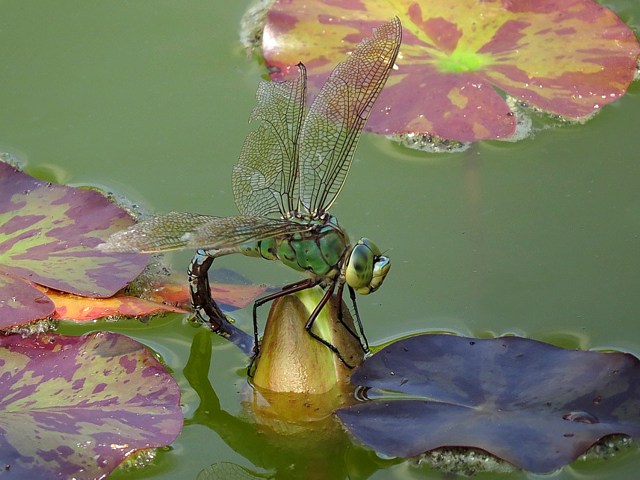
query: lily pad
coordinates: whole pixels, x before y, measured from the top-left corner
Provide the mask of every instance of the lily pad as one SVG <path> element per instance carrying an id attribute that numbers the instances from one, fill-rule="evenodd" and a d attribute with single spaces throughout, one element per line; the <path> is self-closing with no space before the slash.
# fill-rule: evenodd
<path id="1" fill-rule="evenodd" d="M 55 478 L 75 478 L 82 479 L 103 478 L 129 455 L 137 450 L 164 446 L 171 443 L 182 429 L 182 418 L 179 387 L 166 370 L 143 345 L 127 337 L 113 333 L 98 333 L 79 337 L 48 335 L 24 338 L 18 335 L 0 337 L 0 366 L 2 373 L 0 384 L 0 463 L 16 478 L 42 479 Z"/>
<path id="2" fill-rule="evenodd" d="M 47 296 L 27 282 L 8 273 L 0 271 L 0 329 L 4 329 L 39 319 L 45 318 L 53 314 L 55 307 L 53 302 Z"/>
<path id="3" fill-rule="evenodd" d="M 373 355 L 352 376 L 352 382 L 368 389 L 367 395 L 372 400 L 338 410 L 337 415 L 354 435 L 369 446 L 387 456 L 410 457 L 440 447 L 473 447 L 483 449 L 519 467 L 535 472 L 546 472 L 559 468 L 575 459 L 599 439 L 611 434 L 640 435 L 640 361 L 630 354 L 567 350 L 537 341 L 516 337 L 478 339 L 438 334 L 428 334 L 407 338 L 392 344 Z"/>
<path id="4" fill-rule="evenodd" d="M 0 271 L 54 289 L 84 296 L 101 297 L 110 297 L 129 283 L 143 270 L 147 263 L 148 255 L 104 253 L 92 247 L 102 242 L 112 233 L 127 227 L 134 222 L 128 214 L 97 191 L 62 186 L 34 179 L 10 165 L 0 161 Z M 12 283 L 10 288 L 6 281 L 0 287 L 0 298 L 9 298 L 12 293 L 8 288 L 23 290 L 25 296 L 31 285 Z"/>
<path id="5" fill-rule="evenodd" d="M 180 279 L 176 277 L 150 286 L 146 289 L 142 298 L 119 293 L 107 299 L 95 298 L 89 298 L 63 293 L 43 287 L 38 288 L 55 303 L 55 311 L 52 315 L 52 319 L 59 319 L 79 321 L 95 320 L 109 316 L 136 317 L 147 316 L 167 312 L 189 314 L 192 309 L 188 284 L 185 278 Z M 245 307 L 267 291 L 267 287 L 263 285 L 216 283 L 211 289 L 213 295 L 217 299 L 222 310 L 226 313 Z M 0 328 L 3 320 L 0 316 Z"/>
<path id="6" fill-rule="evenodd" d="M 211 289 L 211 294 L 216 300 L 223 312 L 228 313 L 243 308 L 252 303 L 259 297 L 275 291 L 275 289 L 264 284 L 253 284 L 244 276 L 225 268 L 214 269 L 211 275 L 214 280 Z M 152 286 L 149 291 L 145 293 L 145 297 L 152 301 L 169 303 L 184 308 L 190 308 L 191 298 L 186 275 L 173 275 L 168 281 Z"/>
<path id="7" fill-rule="evenodd" d="M 80 321 L 90 321 L 107 317 L 142 317 L 167 312 L 187 314 L 189 312 L 181 308 L 128 295 L 118 294 L 106 299 L 81 297 L 52 290 L 44 289 L 47 295 L 55 304 L 55 311 L 51 318 L 56 319 Z"/>
<path id="8" fill-rule="evenodd" d="M 335 60 L 353 49 L 375 26 L 397 15 L 403 23 L 403 41 L 397 65 L 379 98 L 367 126 L 368 130 L 380 133 L 420 133 L 460 141 L 509 138 L 514 135 L 516 124 L 514 113 L 503 97 L 504 93 L 545 111 L 571 119 L 584 119 L 623 95 L 633 78 L 640 48 L 633 31 L 609 9 L 591 0 L 549 0 L 504 2 L 497 0 L 392 0 L 374 0 L 365 2 L 321 0 L 278 0 L 269 11 L 263 35 L 263 54 L 273 77 L 289 77 L 295 75 L 295 65 L 302 60 L 307 67 L 309 88 L 312 96 L 327 77 Z"/>

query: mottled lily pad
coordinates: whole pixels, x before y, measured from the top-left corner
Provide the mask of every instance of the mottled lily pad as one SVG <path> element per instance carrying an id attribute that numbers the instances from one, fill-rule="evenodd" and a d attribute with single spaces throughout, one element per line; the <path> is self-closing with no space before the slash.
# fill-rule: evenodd
<path id="1" fill-rule="evenodd" d="M 503 337 L 492 339 L 476 339 L 451 335 L 427 334 L 407 338 L 392 344 L 373 355 L 352 376 L 352 382 L 370 390 L 365 394 L 372 400 L 341 409 L 336 414 L 354 435 L 375 450 L 388 456 L 409 457 L 440 447 L 473 447 L 483 449 L 519 467 L 535 472 L 547 472 L 559 468 L 575 459 L 599 439 L 611 434 L 640 435 L 640 361 L 630 354 L 567 350 L 540 342 L 517 337 Z"/>
<path id="2" fill-rule="evenodd" d="M 43 479 L 62 478 L 92 479 L 105 477 L 126 457 L 137 450 L 163 446 L 171 443 L 181 430 L 183 418 L 181 413 L 179 388 L 167 371 L 143 345 L 125 336 L 112 333 L 98 333 L 80 337 L 49 335 L 25 338 L 15 335 L 0 337 L 0 462 L 15 478 Z"/>
<path id="3" fill-rule="evenodd" d="M 102 242 L 112 233 L 127 227 L 134 222 L 125 211 L 112 203 L 97 191 L 68 187 L 41 181 L 33 178 L 6 163 L 0 162 L 0 271 L 44 286 L 78 295 L 96 297 L 110 297 L 133 280 L 146 267 L 148 255 L 104 253 L 92 247 Z M 5 280 L 0 288 L 0 298 L 9 298 L 13 292 L 4 289 L 23 289 L 26 295 L 31 285 L 12 282 L 10 288 Z M 4 324 L 14 322 L 13 318 L 4 318 Z"/>
<path id="4" fill-rule="evenodd" d="M 307 67 L 311 94 L 325 81 L 336 58 L 341 58 L 375 27 L 397 15 L 403 23 L 403 41 L 397 64 L 371 115 L 367 128 L 378 133 L 426 133 L 444 138 L 462 141 L 509 138 L 514 135 L 517 120 L 501 92 L 548 112 L 572 119 L 583 119 L 623 95 L 633 78 L 640 48 L 633 32 L 610 10 L 592 0 L 547 0 L 506 2 L 498 0 L 392 0 L 352 1 L 312 0 L 278 0 L 269 12 L 263 35 L 263 51 L 267 64 L 274 77 L 287 77 L 295 72 L 294 66 L 302 60 Z"/>
<path id="5" fill-rule="evenodd" d="M 0 329 L 4 329 L 39 319 L 45 318 L 53 314 L 55 307 L 53 302 L 44 294 L 36 288 L 27 282 L 8 273 L 0 271 Z"/>

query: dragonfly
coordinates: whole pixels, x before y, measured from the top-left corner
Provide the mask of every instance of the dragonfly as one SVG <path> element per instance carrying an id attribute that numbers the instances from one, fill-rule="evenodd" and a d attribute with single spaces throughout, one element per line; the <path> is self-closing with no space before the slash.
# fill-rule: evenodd
<path id="1" fill-rule="evenodd" d="M 341 300 L 346 285 L 349 292 L 365 353 L 368 346 L 356 304 L 356 293 L 366 295 L 375 291 L 381 286 L 390 268 L 390 259 L 369 239 L 364 237 L 353 243 L 329 210 L 342 189 L 364 126 L 396 60 L 401 42 L 403 28 L 397 17 L 373 30 L 372 36 L 364 39 L 343 62 L 336 66 L 307 110 L 306 105 L 306 68 L 301 62 L 297 66 L 297 79 L 277 82 L 260 82 L 257 92 L 257 104 L 249 119 L 261 121 L 258 128 L 248 134 L 232 174 L 233 193 L 240 215 L 227 217 L 175 212 L 150 218 L 112 235 L 100 248 L 105 251 L 154 253 L 195 247 L 196 253 L 187 271 L 192 303 L 197 318 L 221 335 L 229 335 L 231 324 L 211 296 L 208 272 L 215 258 L 236 253 L 280 262 L 294 270 L 306 273 L 306 279 L 284 286 L 281 290 L 256 300 L 253 307 L 254 344 L 253 359 L 257 356 L 259 348 L 257 307 L 283 296 L 317 286 L 324 288 L 324 294 L 304 325 L 308 333 L 335 353 L 345 365 L 349 366 L 336 347 L 312 330 L 316 317 L 334 294 Z M 356 333 L 347 327 L 350 333 L 358 338 Z"/>

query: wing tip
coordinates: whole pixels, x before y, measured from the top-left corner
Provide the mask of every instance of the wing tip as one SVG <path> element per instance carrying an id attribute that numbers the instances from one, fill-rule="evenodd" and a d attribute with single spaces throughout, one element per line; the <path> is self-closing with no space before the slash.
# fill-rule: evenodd
<path id="1" fill-rule="evenodd" d="M 107 241 L 99 244 L 93 247 L 103 253 L 142 253 L 140 249 L 136 247 L 130 245 L 126 246 L 121 245 L 119 242 L 108 239 Z"/>

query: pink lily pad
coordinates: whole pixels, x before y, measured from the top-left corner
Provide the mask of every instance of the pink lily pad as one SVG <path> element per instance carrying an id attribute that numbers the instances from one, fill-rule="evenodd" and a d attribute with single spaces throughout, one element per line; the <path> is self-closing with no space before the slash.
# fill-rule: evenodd
<path id="1" fill-rule="evenodd" d="M 57 478 L 95 479 L 104 477 L 129 455 L 137 450 L 164 446 L 171 443 L 181 430 L 183 419 L 181 411 L 179 387 L 166 370 L 143 345 L 125 336 L 113 333 L 99 333 L 78 337 L 52 335 L 24 338 L 18 335 L 0 337 L 0 461 L 6 470 L 16 478 L 42 479 Z"/>
<path id="2" fill-rule="evenodd" d="M 548 472 L 559 468 L 575 459 L 601 438 L 614 433 L 640 437 L 640 360 L 630 354 L 567 350 L 544 343 L 519 337 L 503 337 L 492 339 L 476 339 L 452 335 L 426 334 L 403 339 L 384 348 L 365 361 L 352 376 L 352 382 L 365 388 L 364 393 L 372 400 L 338 410 L 337 415 L 354 435 L 377 451 L 389 456 L 410 457 L 440 447 L 473 447 L 483 449 L 519 467 L 535 472 Z"/>
<path id="3" fill-rule="evenodd" d="M 379 99 L 367 125 L 368 130 L 383 134 L 420 133 L 460 141 L 509 138 L 514 135 L 516 123 L 513 113 L 500 91 L 540 109 L 571 119 L 583 119 L 622 96 L 633 79 L 640 48 L 633 31 L 609 9 L 591 0 L 549 0 L 504 2 L 499 0 L 395 0 L 349 1 L 337 2 L 330 0 L 277 0 L 269 12 L 263 35 L 263 53 L 273 77 L 289 77 L 295 74 L 295 64 L 303 60 L 307 68 L 310 94 L 314 94 L 327 77 L 336 58 L 342 58 L 376 26 L 397 15 L 403 23 L 403 41 L 397 65 Z"/>
<path id="4" fill-rule="evenodd" d="M 134 222 L 125 211 L 112 203 L 97 191 L 62 186 L 34 179 L 8 164 L 0 162 L 0 271 L 54 289 L 84 296 L 109 297 L 127 285 L 143 270 L 147 263 L 148 255 L 104 253 L 92 247 L 103 242 L 112 233 L 130 225 Z M 12 282 L 10 287 L 6 280 L 0 286 L 0 299 L 14 296 L 16 289 L 25 291 L 19 295 L 26 295 L 31 285 Z M 39 317 L 34 313 L 34 319 Z"/>

